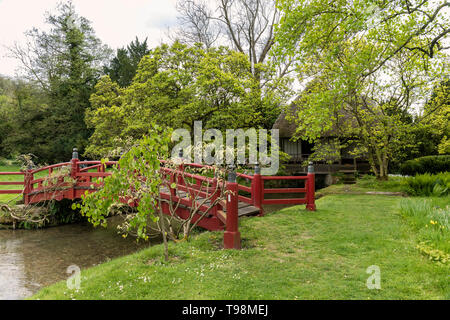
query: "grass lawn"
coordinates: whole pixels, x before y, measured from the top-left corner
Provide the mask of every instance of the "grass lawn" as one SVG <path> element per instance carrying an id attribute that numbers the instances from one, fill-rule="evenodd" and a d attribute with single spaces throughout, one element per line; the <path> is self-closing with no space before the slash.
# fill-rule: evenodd
<path id="1" fill-rule="evenodd" d="M 162 247 L 158 245 L 86 270 L 82 270 L 81 288 L 78 292 L 68 290 L 65 281 L 43 289 L 32 298 L 37 299 L 450 299 L 450 265 L 430 261 L 415 248 L 419 240 L 414 229 L 400 214 L 401 197 L 373 195 L 338 194 L 325 196 L 317 201 L 318 212 L 306 212 L 303 206 L 287 208 L 260 218 L 249 218 L 241 220 L 240 226 L 244 249 L 240 251 L 224 250 L 220 248 L 223 236 L 221 232 L 205 232 L 197 235 L 188 243 L 170 244 L 171 260 L 169 264 L 162 261 Z M 370 290 L 365 286 L 369 275 L 365 271 L 374 264 L 381 269 L 381 290 Z"/>
<path id="2" fill-rule="evenodd" d="M 374 176 L 366 175 L 361 178 L 357 180 L 356 184 L 335 184 L 320 190 L 316 193 L 321 196 L 331 194 L 363 194 L 367 192 L 400 192 L 406 194 L 407 188 L 404 177 L 389 177 L 389 181 L 381 181 L 377 180 Z"/>

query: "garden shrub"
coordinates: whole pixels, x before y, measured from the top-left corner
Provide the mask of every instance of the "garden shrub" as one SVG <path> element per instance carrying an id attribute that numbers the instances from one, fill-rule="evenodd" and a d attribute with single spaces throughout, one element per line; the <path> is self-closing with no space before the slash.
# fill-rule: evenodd
<path id="1" fill-rule="evenodd" d="M 422 174 L 426 173 L 435 174 L 442 172 L 446 172 L 450 171 L 450 155 L 441 155 L 437 156 L 427 156 L 404 162 L 400 167 L 400 173 L 403 175 L 408 175 L 413 176 L 418 174 Z"/>

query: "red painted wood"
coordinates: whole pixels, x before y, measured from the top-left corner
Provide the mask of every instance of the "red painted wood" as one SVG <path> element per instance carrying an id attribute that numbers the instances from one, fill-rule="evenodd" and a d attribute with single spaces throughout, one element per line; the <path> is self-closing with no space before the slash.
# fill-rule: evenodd
<path id="1" fill-rule="evenodd" d="M 257 173 L 253 176 L 252 185 L 252 194 L 251 194 L 253 201 L 253 206 L 254 206 L 260 209 L 260 215 L 264 214 L 262 205 L 262 201 L 264 198 L 263 190 L 264 188 L 264 181 L 262 180 L 262 176 L 258 173 Z"/>
<path id="2" fill-rule="evenodd" d="M 0 175 L 24 175 L 24 172 L 0 172 Z"/>
<path id="3" fill-rule="evenodd" d="M 234 182 L 227 182 L 227 190 L 231 193 L 227 195 L 227 209 L 226 226 L 224 236 L 224 249 L 241 249 L 241 242 L 240 233 L 238 230 L 238 197 L 236 196 L 238 193 L 238 184 Z"/>
<path id="4" fill-rule="evenodd" d="M 253 204 L 253 199 L 240 195 L 239 194 L 238 199 L 239 201 L 244 202 L 249 204 Z"/>
<path id="5" fill-rule="evenodd" d="M 238 185 L 238 189 L 241 191 L 246 191 L 244 192 L 252 193 L 252 189 L 253 188 L 242 185 Z"/>
<path id="6" fill-rule="evenodd" d="M 31 180 L 30 184 L 31 183 L 33 185 L 37 183 L 40 183 L 45 181 L 47 179 L 45 178 L 41 178 L 39 179 Z"/>
<path id="7" fill-rule="evenodd" d="M 71 162 L 67 162 L 65 163 L 61 163 L 48 166 L 43 167 L 35 170 L 32 170 L 31 173 L 35 174 L 40 172 L 48 170 L 71 165 Z"/>
<path id="8" fill-rule="evenodd" d="M 22 194 L 23 190 L 0 190 L 0 194 Z"/>
<path id="9" fill-rule="evenodd" d="M 0 185 L 24 185 L 24 182 L 0 182 Z"/>
<path id="10" fill-rule="evenodd" d="M 308 188 L 274 188 L 272 189 L 264 189 L 263 192 L 265 194 L 271 194 L 288 193 L 306 193 L 307 189 Z"/>
<path id="11" fill-rule="evenodd" d="M 306 176 L 262 176 L 262 179 L 265 180 L 306 180 L 309 178 Z"/>
<path id="12" fill-rule="evenodd" d="M 105 172 L 77 172 L 76 175 L 76 177 L 92 177 L 90 178 L 97 177 L 106 177 L 111 175 L 111 173 Z"/>
<path id="13" fill-rule="evenodd" d="M 237 176 L 243 178 L 251 180 L 253 180 L 254 176 L 249 175 L 241 173 L 237 173 Z"/>
<path id="14" fill-rule="evenodd" d="M 307 200 L 307 204 L 306 209 L 310 211 L 316 211 L 315 200 L 315 174 L 313 173 L 308 173 L 307 192 L 307 197 L 306 195 Z"/>

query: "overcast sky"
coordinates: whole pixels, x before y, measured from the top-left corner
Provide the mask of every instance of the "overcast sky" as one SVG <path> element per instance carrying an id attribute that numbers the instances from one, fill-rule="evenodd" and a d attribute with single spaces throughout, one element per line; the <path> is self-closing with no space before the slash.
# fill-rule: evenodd
<path id="1" fill-rule="evenodd" d="M 175 7 L 176 0 L 73 0 L 77 13 L 90 20 L 98 38 L 114 49 L 127 45 L 137 36 L 142 40 L 147 37 L 150 48 L 156 46 L 167 39 L 167 29 L 176 25 L 177 21 L 176 17 L 177 13 Z M 24 43 L 24 32 L 34 27 L 45 29 L 45 11 L 55 12 L 56 5 L 61 0 L 0 0 L 0 74 L 14 76 L 18 65 L 16 60 L 6 57 L 7 51 L 5 46 L 11 46 L 15 42 Z"/>

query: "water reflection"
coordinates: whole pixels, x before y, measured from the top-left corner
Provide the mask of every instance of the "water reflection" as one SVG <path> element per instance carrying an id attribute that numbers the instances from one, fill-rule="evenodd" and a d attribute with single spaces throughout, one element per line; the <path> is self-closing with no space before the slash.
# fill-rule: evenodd
<path id="1" fill-rule="evenodd" d="M 39 230 L 0 230 L 0 299 L 21 299 L 31 295 L 43 287 L 68 278 L 67 269 L 70 265 L 76 265 L 83 269 L 109 260 L 113 258 L 129 254 L 149 245 L 144 243 L 138 244 L 131 239 L 124 239 L 117 234 L 115 226 L 118 221 L 110 220 L 108 229 L 94 228 L 88 224 L 77 224 Z"/>
<path id="2" fill-rule="evenodd" d="M 8 240 L 0 242 L 0 300 L 19 299 L 31 295 L 32 291 L 28 289 L 29 286 L 33 286 L 33 284 L 25 285 L 27 283 L 24 270 L 23 256 L 17 249 L 21 244 L 21 240 Z"/>

